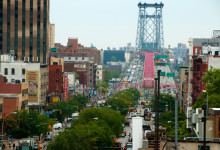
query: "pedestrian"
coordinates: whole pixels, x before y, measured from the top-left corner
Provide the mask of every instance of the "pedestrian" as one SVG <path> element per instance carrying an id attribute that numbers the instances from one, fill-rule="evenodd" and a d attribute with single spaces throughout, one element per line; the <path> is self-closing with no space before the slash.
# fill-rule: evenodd
<path id="1" fill-rule="evenodd" d="M 13 149 L 15 149 L 15 143 L 13 143 Z"/>
<path id="2" fill-rule="evenodd" d="M 9 142 L 9 148 L 11 148 L 11 142 Z"/>

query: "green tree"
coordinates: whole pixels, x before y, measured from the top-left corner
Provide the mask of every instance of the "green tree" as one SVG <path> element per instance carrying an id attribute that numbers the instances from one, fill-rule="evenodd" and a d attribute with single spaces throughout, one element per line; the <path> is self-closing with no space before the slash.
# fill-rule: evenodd
<path id="1" fill-rule="evenodd" d="M 90 108 L 92 109 L 87 109 L 80 112 L 78 120 L 76 120 L 72 123 L 72 127 L 71 128 L 60 133 L 54 140 L 50 141 L 48 148 L 48 150 L 57 150 L 61 149 L 70 150 L 87 149 L 96 150 L 100 147 L 108 147 L 112 145 L 113 143 L 113 139 L 112 135 L 114 135 L 119 136 L 119 135 L 122 131 L 122 125 L 125 121 L 125 118 L 118 112 L 110 109 L 104 108 Z"/>
<path id="2" fill-rule="evenodd" d="M 165 112 L 167 113 L 163 113 L 160 115 L 159 122 L 161 125 L 167 128 L 167 137 L 170 139 L 174 139 L 175 137 L 175 132 L 174 128 L 175 124 L 175 112 Z M 184 137 L 189 137 L 191 133 L 191 131 L 186 128 L 186 118 L 185 114 L 181 113 L 178 113 L 178 139 L 183 141 Z"/>
<path id="3" fill-rule="evenodd" d="M 207 71 L 205 75 L 202 79 L 203 83 L 206 84 L 206 92 L 208 92 L 208 105 L 211 109 L 211 107 L 215 107 L 219 108 L 220 106 L 220 91 L 219 93 L 220 85 L 220 69 L 216 69 L 212 67 L 211 68 L 211 69 Z M 206 104 L 206 97 L 207 93 L 204 93 L 202 92 L 199 97 L 198 97 L 196 102 L 193 106 L 193 108 L 200 108 L 204 105 Z"/>
<path id="4" fill-rule="evenodd" d="M 96 85 L 97 91 L 100 91 L 98 92 L 106 94 L 108 91 L 109 84 L 105 82 L 101 81 L 98 81 Z"/>
<path id="5" fill-rule="evenodd" d="M 120 111 L 122 115 L 126 115 L 128 112 L 130 104 L 135 105 L 137 102 L 140 96 L 140 92 L 135 88 L 128 88 L 130 89 L 122 90 L 116 93 L 113 97 L 108 99 L 105 104 L 105 106 L 107 106 L 111 105 L 111 108 L 115 110 L 119 110 Z"/>
<path id="6" fill-rule="evenodd" d="M 117 58 L 114 56 L 112 56 L 111 59 L 112 62 L 117 62 Z"/>
<path id="7" fill-rule="evenodd" d="M 159 98 L 160 103 L 159 110 L 160 112 L 164 112 L 166 108 L 166 105 L 168 105 L 168 109 L 169 111 L 171 107 L 171 111 L 174 111 L 175 109 L 175 98 L 172 96 L 168 94 L 160 94 L 160 100 Z M 154 112 L 155 110 L 155 95 L 151 102 L 151 106 L 153 109 Z"/>
<path id="8" fill-rule="evenodd" d="M 33 111 L 30 110 L 29 112 L 26 110 L 20 110 L 19 112 L 18 110 L 16 115 L 14 114 L 9 115 L 4 121 L 4 130 L 7 134 L 9 136 L 15 138 L 25 138 L 34 136 L 38 136 L 42 134 L 45 134 L 51 130 L 47 127 L 50 125 L 52 125 L 56 122 L 54 121 L 56 120 L 50 119 L 44 114 L 38 114 L 37 112 Z"/>
<path id="9" fill-rule="evenodd" d="M 77 111 L 77 107 L 79 112 L 81 110 L 86 106 L 86 103 L 88 103 L 88 99 L 85 95 L 77 94 L 79 95 L 75 95 L 70 99 L 66 101 L 61 101 L 54 103 L 56 104 L 51 104 L 49 110 L 54 112 L 53 115 L 53 117 L 57 118 L 60 122 L 63 122 L 65 118 L 69 116 L 73 113 Z"/>
<path id="10" fill-rule="evenodd" d="M 117 70 L 110 71 L 106 69 L 104 69 L 105 75 L 104 82 L 107 82 L 113 78 L 119 78 L 121 73 L 123 72 L 121 71 L 115 71 Z"/>

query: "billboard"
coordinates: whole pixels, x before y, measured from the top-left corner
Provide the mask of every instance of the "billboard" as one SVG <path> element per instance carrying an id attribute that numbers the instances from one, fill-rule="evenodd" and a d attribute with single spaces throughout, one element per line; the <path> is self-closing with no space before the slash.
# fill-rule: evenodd
<path id="1" fill-rule="evenodd" d="M 28 102 L 31 103 L 38 103 L 39 86 L 39 71 L 26 71 L 26 80 L 28 83 Z"/>
<path id="2" fill-rule="evenodd" d="M 66 99 L 67 101 L 68 95 L 68 73 L 66 72 L 64 72 L 64 74 L 63 81 L 64 79 L 63 85 L 64 91 L 63 89 L 64 93 L 64 97 L 63 95 L 65 101 Z"/>

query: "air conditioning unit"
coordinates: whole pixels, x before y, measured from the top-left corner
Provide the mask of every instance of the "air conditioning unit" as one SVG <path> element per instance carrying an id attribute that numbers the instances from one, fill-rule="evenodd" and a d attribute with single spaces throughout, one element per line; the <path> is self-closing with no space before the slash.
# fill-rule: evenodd
<path id="1" fill-rule="evenodd" d="M 193 112 L 192 107 L 187 107 L 187 117 L 186 128 L 192 128 L 192 124 L 191 119 Z"/>
<path id="2" fill-rule="evenodd" d="M 194 113 L 193 112 L 191 120 L 192 124 L 194 124 L 198 123 L 198 114 Z"/>

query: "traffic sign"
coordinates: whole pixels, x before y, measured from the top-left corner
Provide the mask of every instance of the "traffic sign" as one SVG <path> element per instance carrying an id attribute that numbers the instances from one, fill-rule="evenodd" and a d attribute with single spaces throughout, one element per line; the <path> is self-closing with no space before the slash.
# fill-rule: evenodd
<path id="1" fill-rule="evenodd" d="M 175 77 L 175 73 L 168 72 L 167 75 L 167 77 Z"/>

